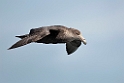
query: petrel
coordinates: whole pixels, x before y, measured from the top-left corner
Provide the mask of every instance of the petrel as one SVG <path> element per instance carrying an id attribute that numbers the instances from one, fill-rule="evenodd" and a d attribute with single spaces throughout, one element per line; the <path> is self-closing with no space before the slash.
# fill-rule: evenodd
<path id="1" fill-rule="evenodd" d="M 29 34 L 22 35 L 20 36 L 15 36 L 22 39 L 20 40 L 10 47 L 8 50 L 23 46 L 30 43 L 34 42 L 36 43 L 51 44 L 66 43 L 66 50 L 68 55 L 76 51 L 81 44 L 82 41 L 84 45 L 86 45 L 86 41 L 84 37 L 82 36 L 80 31 L 76 29 L 72 28 L 69 28 L 65 26 L 61 25 L 53 25 L 49 26 L 45 26 L 37 28 L 32 28 L 29 33 Z"/>

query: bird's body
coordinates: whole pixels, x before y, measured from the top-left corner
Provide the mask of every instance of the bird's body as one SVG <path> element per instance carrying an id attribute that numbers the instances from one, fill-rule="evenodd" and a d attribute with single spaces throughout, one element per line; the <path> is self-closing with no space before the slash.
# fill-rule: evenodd
<path id="1" fill-rule="evenodd" d="M 9 49 L 17 48 L 18 47 L 34 42 L 38 43 L 51 44 L 66 43 L 66 49 L 68 54 L 70 54 L 74 52 L 81 44 L 82 41 L 85 45 L 86 44 L 86 40 L 82 37 L 80 31 L 76 29 L 72 28 L 70 28 L 60 25 L 54 25 L 50 26 L 47 26 L 36 28 L 30 30 L 29 34 L 22 35 L 20 36 L 15 36 L 21 38 L 21 40 L 16 43 L 11 47 Z"/>

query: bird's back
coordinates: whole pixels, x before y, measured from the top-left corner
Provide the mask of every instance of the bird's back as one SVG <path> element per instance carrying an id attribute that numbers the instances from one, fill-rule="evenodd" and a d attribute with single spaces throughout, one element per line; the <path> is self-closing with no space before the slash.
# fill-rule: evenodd
<path id="1" fill-rule="evenodd" d="M 50 28 L 49 32 L 51 33 L 40 40 L 37 41 L 37 43 L 43 43 L 48 44 L 52 43 L 53 44 L 62 43 L 66 43 L 66 39 L 62 38 L 62 37 L 64 34 L 64 28 L 60 27 L 59 30 L 54 30 Z M 52 27 L 55 28 L 57 27 Z"/>

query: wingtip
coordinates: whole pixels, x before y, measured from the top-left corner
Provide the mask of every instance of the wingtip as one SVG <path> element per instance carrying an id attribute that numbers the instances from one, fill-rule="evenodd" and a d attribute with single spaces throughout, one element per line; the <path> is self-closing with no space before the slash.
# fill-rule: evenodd
<path id="1" fill-rule="evenodd" d="M 73 53 L 67 53 L 67 55 L 71 55 Z"/>
<path id="2" fill-rule="evenodd" d="M 17 48 L 15 45 L 17 44 L 15 44 L 13 45 L 9 48 L 6 50 L 9 50 Z"/>
<path id="3" fill-rule="evenodd" d="M 10 48 L 6 49 L 9 50 L 10 50 Z"/>
<path id="4" fill-rule="evenodd" d="M 11 48 L 9 48 L 6 50 L 11 50 Z"/>
<path id="5" fill-rule="evenodd" d="M 6 50 L 9 50 L 14 49 L 11 47 Z"/>

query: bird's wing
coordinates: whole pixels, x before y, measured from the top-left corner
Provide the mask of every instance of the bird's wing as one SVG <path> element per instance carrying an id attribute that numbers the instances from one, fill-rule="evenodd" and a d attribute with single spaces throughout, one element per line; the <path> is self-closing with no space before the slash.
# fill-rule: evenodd
<path id="1" fill-rule="evenodd" d="M 67 27 L 60 25 L 54 25 L 52 26 L 48 26 L 46 27 L 50 30 L 58 31 L 62 31 L 67 28 Z"/>
<path id="2" fill-rule="evenodd" d="M 41 30 L 43 31 L 40 31 L 36 32 L 32 30 L 32 34 L 31 32 L 30 36 L 26 37 L 21 40 L 17 42 L 8 49 L 11 49 L 16 48 L 22 46 L 23 46 L 32 42 L 33 42 L 37 41 L 50 34 L 49 30 L 43 29 Z"/>
<path id="3" fill-rule="evenodd" d="M 67 42 L 66 45 L 66 50 L 68 54 L 68 55 L 76 51 L 81 44 L 81 41 L 77 40 L 73 40 L 75 41 Z"/>

